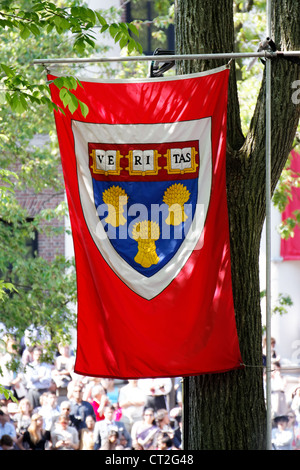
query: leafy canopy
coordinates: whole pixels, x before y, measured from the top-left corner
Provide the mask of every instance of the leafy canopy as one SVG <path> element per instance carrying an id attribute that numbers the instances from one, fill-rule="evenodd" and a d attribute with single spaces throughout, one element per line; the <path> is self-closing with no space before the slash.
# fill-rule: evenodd
<path id="1" fill-rule="evenodd" d="M 0 2 L 0 33 L 1 41 L 0 64 L 0 156 L 0 296 L 1 322 L 5 329 L 15 334 L 20 339 L 28 328 L 39 329 L 48 334 L 51 339 L 46 347 L 50 358 L 58 342 L 70 340 L 71 331 L 75 324 L 74 305 L 76 301 L 76 275 L 73 261 L 59 255 L 49 262 L 35 252 L 31 253 L 27 244 L 39 234 L 46 233 L 50 238 L 64 231 L 64 218 L 67 214 L 65 202 L 53 209 L 42 207 L 33 218 L 20 203 L 18 197 L 19 191 L 25 191 L 33 195 L 46 191 L 50 199 L 55 196 L 65 197 L 52 111 L 57 109 L 50 99 L 49 88 L 43 68 L 32 66 L 33 59 L 56 56 L 67 57 L 88 56 L 94 52 L 101 53 L 106 49 L 99 40 L 101 35 L 108 35 L 129 51 L 142 50 L 133 37 L 137 32 L 135 25 L 115 22 L 116 12 L 111 9 L 107 12 L 93 11 L 77 0 L 51 2 L 30 0 L 4 1 Z M 53 81 L 59 89 L 63 104 L 73 112 L 79 106 L 83 115 L 88 114 L 87 106 L 77 100 L 72 92 L 81 85 L 72 73 Z"/>
<path id="2" fill-rule="evenodd" d="M 142 53 L 140 44 L 133 38 L 132 34 L 138 36 L 138 30 L 134 24 L 121 22 L 109 24 L 103 15 L 85 6 L 81 5 L 79 1 L 65 2 L 60 2 L 55 3 L 47 1 L 30 0 L 25 2 L 20 0 L 13 2 L 6 0 L 0 0 L 0 28 L 4 31 L 18 32 L 21 39 L 26 40 L 33 36 L 38 44 L 44 37 L 54 31 L 59 35 L 70 34 L 73 42 L 72 49 L 78 56 L 89 53 L 96 48 L 98 35 L 107 31 L 114 40 L 122 48 L 127 47 L 130 54 L 134 49 Z M 32 83 L 25 74 L 19 72 L 17 68 L 2 60 L 0 64 L 0 79 L 5 89 L 5 99 L 14 112 L 21 113 L 28 109 L 30 103 L 35 104 L 47 104 L 51 111 L 58 108 L 50 99 L 49 94 L 48 84 Z M 64 105 L 68 107 L 72 113 L 79 105 L 84 116 L 89 112 L 85 104 L 79 101 L 70 91 L 76 89 L 78 81 L 72 77 L 65 77 L 53 83 L 63 90 L 60 95 Z M 59 6 L 60 3 L 65 6 Z"/>

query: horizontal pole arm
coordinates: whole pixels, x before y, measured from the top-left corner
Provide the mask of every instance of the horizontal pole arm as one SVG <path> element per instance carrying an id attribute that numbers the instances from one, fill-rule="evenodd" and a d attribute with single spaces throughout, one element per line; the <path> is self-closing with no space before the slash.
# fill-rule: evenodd
<path id="1" fill-rule="evenodd" d="M 108 57 L 71 58 L 36 59 L 32 63 L 37 65 L 56 64 L 89 63 L 114 62 L 151 61 L 163 62 L 181 60 L 201 60 L 224 59 L 251 58 L 251 57 L 266 58 L 273 58 L 279 56 L 300 56 L 300 51 L 283 51 L 285 52 L 277 51 L 275 52 L 264 51 L 260 52 L 238 53 L 193 54 L 181 55 L 165 55 L 143 56 Z"/>

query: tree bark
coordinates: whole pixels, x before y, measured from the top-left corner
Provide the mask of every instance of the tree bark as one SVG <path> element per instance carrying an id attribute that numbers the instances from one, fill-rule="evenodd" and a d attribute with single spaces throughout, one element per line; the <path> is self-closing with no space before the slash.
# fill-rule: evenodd
<path id="1" fill-rule="evenodd" d="M 255 110 L 247 136 L 243 136 L 241 128 L 235 68 L 231 66 L 228 109 L 226 176 L 231 248 L 233 292 L 237 327 L 242 357 L 245 365 L 245 369 L 221 374 L 203 375 L 187 379 L 186 386 L 189 392 L 185 396 L 186 413 L 192 426 L 186 426 L 185 449 L 220 450 L 247 450 L 266 449 L 266 413 L 263 386 L 262 347 L 262 331 L 260 301 L 259 261 L 260 241 L 265 215 L 265 80 L 263 79 Z M 214 2 L 210 0 L 176 0 L 175 6 L 176 54 L 232 52 L 234 47 L 233 0 Z M 300 105 L 292 103 L 292 83 L 300 78 L 300 67 L 284 59 L 272 59 L 272 161 L 271 166 L 272 192 L 276 185 L 291 149 L 300 115 Z M 273 38 L 278 48 L 284 50 L 299 50 L 300 40 L 300 3 L 292 0 L 274 0 L 273 5 Z M 225 61 L 184 61 L 178 64 L 178 73 L 189 73 L 217 67 Z"/>

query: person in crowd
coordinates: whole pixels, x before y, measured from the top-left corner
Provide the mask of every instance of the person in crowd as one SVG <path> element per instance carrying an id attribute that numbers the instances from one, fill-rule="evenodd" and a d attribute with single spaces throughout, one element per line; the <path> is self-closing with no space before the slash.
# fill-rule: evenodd
<path id="1" fill-rule="evenodd" d="M 300 429 L 299 425 L 298 425 L 294 427 L 294 437 L 293 446 L 293 450 L 300 450 Z"/>
<path id="2" fill-rule="evenodd" d="M 145 450 L 154 450 L 155 440 L 156 436 L 159 431 L 158 427 L 155 422 L 154 409 L 152 408 L 146 408 L 143 416 L 143 420 L 135 422 L 132 427 L 131 433 L 132 441 L 132 445 L 134 449 L 139 450 L 141 447 Z"/>
<path id="3" fill-rule="evenodd" d="M 25 367 L 33 361 L 33 356 L 34 346 L 32 345 L 26 345 L 22 353 L 21 357 L 21 361 L 24 367 Z"/>
<path id="4" fill-rule="evenodd" d="M 75 427 L 69 426 L 69 422 L 68 417 L 60 416 L 58 420 L 55 424 L 54 428 L 51 432 L 51 438 L 53 450 L 79 450 L 79 434 Z"/>
<path id="5" fill-rule="evenodd" d="M 128 441 L 123 433 L 122 432 L 119 436 L 119 443 L 116 447 L 116 450 L 132 450 L 132 447 L 130 447 L 128 442 Z M 131 443 L 130 445 L 132 445 L 132 441 L 129 442 Z M 131 440 L 131 437 L 130 438 Z"/>
<path id="6" fill-rule="evenodd" d="M 13 335 L 5 335 L 3 339 L 5 346 L 5 353 L 2 355 L 0 355 L 1 384 L 5 388 L 12 391 L 15 397 L 19 400 L 23 398 L 26 393 L 26 389 L 24 385 L 24 379 L 22 371 L 20 367 L 18 369 L 20 370 L 15 371 L 11 366 L 13 362 L 17 359 L 17 343 Z"/>
<path id="7" fill-rule="evenodd" d="M 158 440 L 163 436 L 164 436 L 168 435 L 171 440 L 172 441 L 174 437 L 174 431 L 171 427 L 170 424 L 170 420 L 168 411 L 166 409 L 162 409 L 157 411 L 156 416 L 156 424 L 157 422 L 158 431 L 156 434 L 154 442 L 154 446 L 157 450 L 158 448 Z"/>
<path id="8" fill-rule="evenodd" d="M 128 443 L 123 433 L 120 434 L 119 429 L 116 427 L 110 429 L 107 437 L 103 440 L 101 445 L 100 450 L 130 450 L 132 449 L 128 447 Z"/>
<path id="9" fill-rule="evenodd" d="M 119 390 L 115 383 L 114 379 L 105 378 L 101 380 L 101 384 L 105 390 L 110 403 L 115 406 L 119 405 L 118 404 L 119 394 Z"/>
<path id="10" fill-rule="evenodd" d="M 94 435 L 95 421 L 94 417 L 90 415 L 86 417 L 85 424 L 87 426 L 80 430 L 79 436 L 80 438 L 79 450 L 94 450 Z"/>
<path id="11" fill-rule="evenodd" d="M 274 450 L 292 450 L 292 446 L 294 438 L 293 431 L 287 427 L 288 425 L 288 417 L 284 415 L 285 416 L 278 416 L 274 418 L 275 427 L 272 430 L 272 443 Z"/>
<path id="12" fill-rule="evenodd" d="M 40 411 L 44 408 L 46 407 L 47 403 L 47 398 L 48 392 L 43 392 L 45 393 L 42 393 L 39 399 L 39 406 L 35 407 L 32 412 L 40 414 Z"/>
<path id="13" fill-rule="evenodd" d="M 83 384 L 79 384 L 74 386 L 72 394 L 71 405 L 71 411 L 70 416 L 73 416 L 75 419 L 74 423 L 77 422 L 77 429 L 78 431 L 85 426 L 85 421 L 87 416 L 91 415 L 95 418 L 94 410 L 92 404 L 82 399 L 83 393 Z"/>
<path id="14" fill-rule="evenodd" d="M 111 429 L 117 427 L 119 435 L 123 434 L 127 442 L 127 446 L 131 449 L 131 444 L 132 442 L 131 437 L 122 421 L 117 421 L 114 419 L 115 409 L 114 405 L 107 405 L 104 410 L 104 420 L 96 422 L 94 432 L 94 438 L 95 444 L 94 449 L 96 450 L 100 449 L 103 443 L 108 436 Z"/>
<path id="15" fill-rule="evenodd" d="M 173 444 L 174 448 L 179 449 L 183 448 L 182 447 L 182 409 L 180 408 L 175 408 L 170 412 L 170 416 L 172 416 L 174 420 L 174 431 Z"/>
<path id="16" fill-rule="evenodd" d="M 176 405 L 179 407 L 183 406 L 182 405 L 182 394 L 183 382 L 183 378 L 181 377 L 176 377 L 174 380 L 175 401 L 175 405 Z"/>
<path id="17" fill-rule="evenodd" d="M 44 362 L 41 362 L 42 352 L 43 354 L 42 348 L 38 347 L 35 347 L 33 353 L 33 360 L 30 365 L 26 369 L 25 375 L 27 383 L 26 382 L 27 391 L 28 389 L 26 396 L 30 402 L 33 408 L 37 408 L 40 404 L 40 396 L 45 392 L 49 391 L 52 382 L 51 378 L 52 370 L 52 366 Z"/>
<path id="18" fill-rule="evenodd" d="M 56 384 L 59 396 L 67 396 L 67 388 L 69 383 L 72 379 L 72 373 L 74 369 L 74 356 L 71 355 L 70 346 L 68 345 L 60 344 L 58 348 L 59 352 L 59 356 L 55 359 L 54 368 L 52 374 L 52 376 Z"/>
<path id="19" fill-rule="evenodd" d="M 296 450 L 297 445 L 296 440 L 297 432 L 298 428 L 298 424 L 296 420 L 296 416 L 294 412 L 291 410 L 289 410 L 287 414 L 288 421 L 287 428 L 291 430 L 293 434 L 292 450 Z"/>
<path id="20" fill-rule="evenodd" d="M 52 429 L 53 429 L 58 420 L 60 416 L 65 416 L 68 420 L 68 425 L 75 428 L 78 432 L 85 427 L 85 423 L 82 422 L 81 418 L 79 419 L 75 418 L 75 416 L 71 414 L 71 402 L 67 400 L 64 401 L 60 403 L 60 414 L 59 416 L 54 418 L 53 421 L 51 430 Z"/>
<path id="21" fill-rule="evenodd" d="M 23 434 L 27 430 L 29 425 L 31 424 L 32 408 L 30 401 L 26 398 L 24 398 L 19 402 L 18 407 L 18 412 L 15 414 L 14 419 L 16 426 L 17 433 L 18 435 Z"/>
<path id="22" fill-rule="evenodd" d="M 270 353 L 271 361 L 272 363 L 276 362 L 280 362 L 280 357 L 277 353 L 275 349 L 276 345 L 276 341 L 275 338 L 271 337 L 270 342 L 271 342 L 270 349 Z M 267 350 L 267 346 L 266 337 L 264 337 L 263 340 L 262 350 L 263 352 L 263 365 L 266 366 Z"/>
<path id="23" fill-rule="evenodd" d="M 98 377 L 86 377 L 82 380 L 83 390 L 83 400 L 87 401 L 91 403 L 92 403 L 93 400 L 92 393 L 93 388 L 97 385 L 101 385 L 104 390 L 105 392 L 105 390 L 102 384 L 102 378 Z"/>
<path id="24" fill-rule="evenodd" d="M 117 427 L 112 427 L 108 432 L 107 436 L 106 437 L 102 439 L 101 444 L 100 450 L 117 450 L 119 446 L 119 450 L 120 450 L 119 437 L 119 432 Z"/>
<path id="25" fill-rule="evenodd" d="M 17 440 L 17 446 L 22 450 L 47 450 L 51 448 L 51 439 L 50 432 L 45 430 L 44 427 L 43 417 L 38 414 L 39 413 L 34 413 L 31 419 L 31 423 L 28 428 Z"/>
<path id="26" fill-rule="evenodd" d="M 61 414 L 60 409 L 58 406 L 57 401 L 57 397 L 55 392 L 45 392 L 47 393 L 43 394 L 44 397 L 42 406 L 38 409 L 39 414 L 43 417 L 45 426 L 45 429 L 50 431 L 56 418 Z"/>
<path id="27" fill-rule="evenodd" d="M 104 410 L 105 406 L 109 404 L 110 402 L 105 390 L 101 384 L 98 384 L 93 387 L 91 391 L 92 402 L 91 403 L 94 410 L 96 421 L 99 421 L 104 419 Z"/>
<path id="28" fill-rule="evenodd" d="M 146 403 L 146 396 L 144 391 L 140 388 L 138 384 L 138 380 L 129 380 L 128 383 L 120 388 L 119 397 L 119 405 L 122 410 L 122 420 L 127 428 L 128 432 L 131 432 L 132 427 L 135 422 L 142 420 L 144 407 Z"/>
<path id="29" fill-rule="evenodd" d="M 12 438 L 8 435 L 3 435 L 1 439 L 0 440 L 0 450 L 15 450 L 14 442 Z"/>
<path id="30" fill-rule="evenodd" d="M 11 421 L 7 412 L 2 409 L 0 409 L 0 438 L 2 438 L 2 436 L 6 435 L 10 436 L 13 440 L 15 443 L 17 436 L 16 429 L 14 425 Z"/>
<path id="31" fill-rule="evenodd" d="M 14 401 L 10 401 L 7 403 L 6 410 L 7 415 L 8 413 L 9 421 L 13 423 L 16 429 L 17 434 L 18 434 L 17 429 L 16 416 L 19 411 L 19 407 L 18 403 L 12 402 Z"/>
<path id="32" fill-rule="evenodd" d="M 174 449 L 173 448 L 173 440 L 169 435 L 168 433 L 162 433 L 158 436 L 157 443 L 157 449 L 160 450 L 166 451 Z"/>
<path id="33" fill-rule="evenodd" d="M 298 423 L 300 424 L 300 388 L 298 385 L 292 394 L 291 401 L 291 410 L 294 411 Z"/>
<path id="34" fill-rule="evenodd" d="M 282 376 L 280 363 L 275 362 L 272 366 L 273 369 L 271 375 L 271 405 L 273 417 L 279 416 L 286 415 L 288 409 L 286 395 L 286 379 Z"/>
<path id="35" fill-rule="evenodd" d="M 138 384 L 141 389 L 145 392 L 146 396 L 146 402 L 145 406 L 153 408 L 155 412 L 160 409 L 168 409 L 168 397 L 172 389 L 172 382 L 170 378 L 157 378 L 153 379 L 139 379 Z"/>

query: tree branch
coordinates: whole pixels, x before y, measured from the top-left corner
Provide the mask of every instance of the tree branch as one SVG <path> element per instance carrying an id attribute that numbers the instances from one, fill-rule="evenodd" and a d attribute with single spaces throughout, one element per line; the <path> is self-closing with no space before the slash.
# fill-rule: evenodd
<path id="1" fill-rule="evenodd" d="M 175 4 L 175 19 L 177 35 L 176 36 L 176 54 L 211 53 L 220 53 L 234 51 L 234 37 L 233 4 L 233 0 L 225 0 L 222 2 L 211 2 L 211 0 L 178 0 Z M 239 103 L 238 99 L 235 66 L 232 64 L 229 85 L 228 116 L 227 121 L 227 139 L 230 149 L 237 150 L 244 144 L 244 138 L 241 127 Z M 192 61 L 183 61 L 183 63 L 178 63 L 178 73 L 188 73 L 208 70 L 225 64 L 224 60 Z M 216 25 L 225 25 L 221 28 L 217 28 Z M 176 15 L 176 11 L 181 11 L 180 15 Z"/>
<path id="2" fill-rule="evenodd" d="M 272 156 L 271 178 L 273 192 L 292 147 L 300 115 L 300 102 L 296 103 L 292 97 L 294 90 L 291 84 L 300 79 L 300 66 L 282 58 L 272 59 L 271 99 L 272 127 L 272 146 L 271 150 Z M 265 141 L 266 137 L 265 120 L 265 77 L 264 77 L 247 137 L 241 151 L 243 158 L 251 162 L 252 174 L 261 175 L 261 178 L 256 178 L 256 188 L 264 191 L 265 159 Z M 300 4 L 291 0 L 275 0 L 273 11 L 273 33 L 278 49 L 287 50 L 299 50 L 300 40 L 300 29 L 298 20 L 300 13 Z"/>

